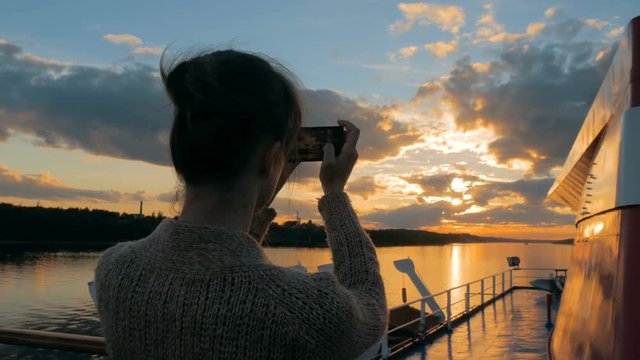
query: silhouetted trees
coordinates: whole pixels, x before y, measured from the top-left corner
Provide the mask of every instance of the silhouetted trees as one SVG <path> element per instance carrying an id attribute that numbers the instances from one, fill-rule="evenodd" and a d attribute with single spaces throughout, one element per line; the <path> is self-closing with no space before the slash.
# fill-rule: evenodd
<path id="1" fill-rule="evenodd" d="M 106 247 L 116 242 L 141 239 L 151 233 L 164 217 L 161 211 L 150 216 L 143 216 L 109 211 L 74 208 L 68 209 L 18 206 L 0 202 L 0 245 L 33 243 L 44 244 L 72 244 L 76 248 L 95 248 Z M 446 234 L 417 230 L 390 229 L 367 231 L 376 246 L 427 245 L 442 245 L 450 243 L 495 242 L 515 241 L 508 239 L 486 238 L 465 234 Z M 265 246 L 278 247 L 327 247 L 324 227 L 315 224 L 311 220 L 307 222 L 287 221 L 282 224 L 272 223 L 264 243 Z M 573 240 L 566 240 L 558 243 L 571 243 Z"/>
<path id="2" fill-rule="evenodd" d="M 53 242 L 78 242 L 82 243 L 109 242 L 114 242 L 139 239 L 148 235 L 161 221 L 163 217 L 141 216 L 102 210 L 94 210 L 75 208 L 67 209 L 17 206 L 0 202 L 0 242 L 12 241 Z"/>

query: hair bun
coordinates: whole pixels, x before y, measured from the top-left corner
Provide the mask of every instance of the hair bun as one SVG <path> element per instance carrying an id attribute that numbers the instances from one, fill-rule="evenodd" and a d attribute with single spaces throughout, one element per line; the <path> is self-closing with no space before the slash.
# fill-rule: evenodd
<path id="1" fill-rule="evenodd" d="M 166 88 L 169 95 L 175 106 L 181 109 L 186 110 L 190 109 L 194 101 L 194 95 L 191 90 L 189 84 L 189 61 L 182 61 L 175 68 L 171 70 L 166 79 Z"/>

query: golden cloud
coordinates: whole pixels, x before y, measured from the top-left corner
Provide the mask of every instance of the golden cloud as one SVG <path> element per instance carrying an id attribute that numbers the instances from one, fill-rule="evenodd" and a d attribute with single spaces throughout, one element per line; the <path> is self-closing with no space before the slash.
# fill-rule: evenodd
<path id="1" fill-rule="evenodd" d="M 111 42 L 115 44 L 126 44 L 130 46 L 139 46 L 143 44 L 143 41 L 138 37 L 134 35 L 130 34 L 106 34 L 103 38 L 106 40 Z"/>
<path id="2" fill-rule="evenodd" d="M 557 7 L 550 7 L 545 10 L 545 13 L 544 13 L 547 18 L 550 18 L 555 16 L 557 12 Z"/>
<path id="3" fill-rule="evenodd" d="M 404 47 L 398 50 L 398 53 L 404 58 L 409 58 L 413 56 L 414 56 L 418 49 L 418 47 L 416 46 L 407 46 L 409 47 Z"/>
<path id="4" fill-rule="evenodd" d="M 148 197 L 145 191 L 139 191 L 131 193 L 124 193 L 112 190 L 98 190 L 74 188 L 64 184 L 47 172 L 40 174 L 23 174 L 11 169 L 5 165 L 0 164 L 0 197 L 6 197 L 27 199 L 50 200 L 62 201 L 69 200 L 95 202 L 107 202 L 112 203 L 147 200 Z"/>
<path id="5" fill-rule="evenodd" d="M 504 26 L 496 21 L 493 5 L 489 4 L 485 5 L 486 12 L 479 17 L 476 23 L 477 27 L 476 34 L 476 39 L 472 42 L 476 44 L 485 41 L 493 43 L 512 42 L 537 36 L 546 26 L 546 24 L 542 22 L 529 23 L 524 32 L 520 33 L 511 33 L 505 30 Z"/>
<path id="6" fill-rule="evenodd" d="M 443 58 L 454 52 L 458 46 L 458 41 L 459 40 L 455 39 L 448 42 L 439 41 L 434 43 L 430 43 L 425 45 L 425 49 L 429 50 L 433 55 L 439 58 Z"/>
<path id="7" fill-rule="evenodd" d="M 158 56 L 162 54 L 164 50 L 163 48 L 159 47 L 136 47 L 133 51 L 134 54 L 143 55 L 149 55 Z"/>
<path id="8" fill-rule="evenodd" d="M 530 23 L 527 27 L 526 31 L 526 35 L 530 36 L 532 37 L 537 35 L 544 29 L 546 25 L 545 23 L 538 22 L 536 23 Z"/>
<path id="9" fill-rule="evenodd" d="M 612 29 L 606 34 L 607 38 L 612 39 L 617 37 L 623 33 L 624 31 L 624 27 L 617 27 Z"/>
<path id="10" fill-rule="evenodd" d="M 474 70 L 479 73 L 485 73 L 489 71 L 491 67 L 491 63 L 487 62 L 485 63 L 472 63 L 471 65 Z"/>
<path id="11" fill-rule="evenodd" d="M 583 19 L 583 23 L 586 25 L 591 27 L 597 30 L 602 30 L 608 23 L 605 21 L 593 18 L 586 18 L 588 19 Z"/>
<path id="12" fill-rule="evenodd" d="M 422 25 L 435 24 L 439 26 L 441 30 L 453 33 L 458 33 L 460 29 L 465 23 L 465 16 L 464 11 L 461 7 L 448 5 L 444 5 L 424 3 L 400 3 L 398 7 L 404 15 L 404 19 L 395 22 L 388 28 L 395 33 L 401 33 L 412 29 L 416 23 Z"/>
<path id="13" fill-rule="evenodd" d="M 25 53 L 22 57 L 23 60 L 34 63 L 53 66 L 62 66 L 65 65 L 61 62 L 56 60 L 44 58 L 34 55 L 30 53 Z"/>

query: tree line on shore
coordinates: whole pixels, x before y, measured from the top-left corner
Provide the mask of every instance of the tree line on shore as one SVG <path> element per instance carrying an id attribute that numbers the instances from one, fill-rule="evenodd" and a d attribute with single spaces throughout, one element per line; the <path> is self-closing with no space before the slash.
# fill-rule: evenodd
<path id="1" fill-rule="evenodd" d="M 102 246 L 124 241 L 140 239 L 150 234 L 165 217 L 160 213 L 149 216 L 135 215 L 110 211 L 84 208 L 52 208 L 19 206 L 0 202 L 0 243 L 25 244 L 29 243 L 52 244 L 73 244 L 77 246 Z M 466 234 L 446 234 L 417 230 L 395 229 L 369 230 L 368 233 L 376 246 L 425 245 L 442 245 L 450 243 L 501 241 L 509 239 L 484 238 Z M 270 228 L 264 245 L 274 247 L 327 247 L 324 227 L 310 221 L 306 222 L 287 221 L 281 224 L 273 223 Z"/>

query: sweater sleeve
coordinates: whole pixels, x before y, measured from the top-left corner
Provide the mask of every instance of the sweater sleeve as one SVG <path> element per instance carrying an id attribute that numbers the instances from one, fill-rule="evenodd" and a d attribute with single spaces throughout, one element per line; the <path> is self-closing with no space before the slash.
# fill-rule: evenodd
<path id="1" fill-rule="evenodd" d="M 345 353 L 356 356 L 360 354 L 380 339 L 386 329 L 388 312 L 383 281 L 380 275 L 379 266 L 374 245 L 360 224 L 348 197 L 344 192 L 327 194 L 320 199 L 318 207 L 324 220 L 328 243 L 332 252 L 335 276 L 321 276 L 326 274 L 319 274 L 315 278 L 316 283 L 326 289 L 331 289 L 338 303 L 334 303 L 331 310 L 342 322 L 334 324 L 344 329 L 346 324 L 352 324 L 343 335 L 343 339 L 336 340 L 344 343 L 349 350 Z"/>
<path id="2" fill-rule="evenodd" d="M 379 265 L 374 245 L 362 227 L 346 193 L 345 192 L 327 194 L 321 198 L 318 205 L 319 210 L 324 220 L 327 238 L 332 253 L 335 275 L 342 286 L 352 289 L 377 289 L 376 293 L 366 293 L 370 296 L 384 294 L 384 287 L 379 270 Z"/>

